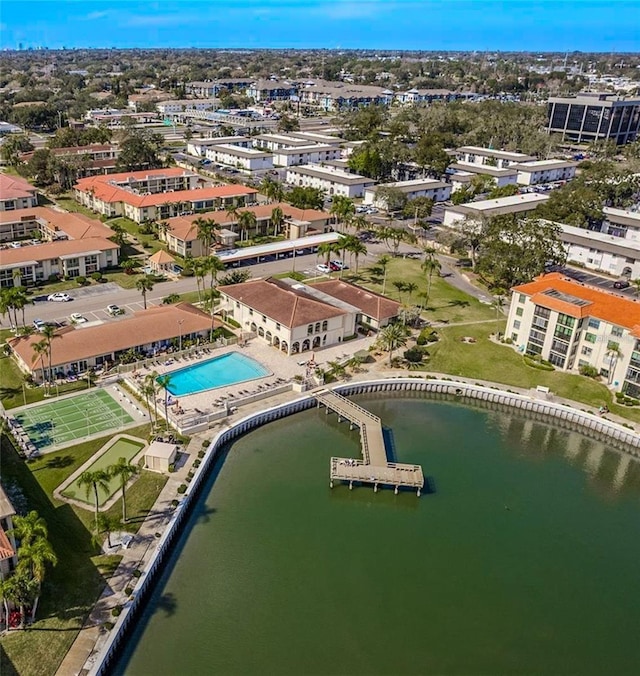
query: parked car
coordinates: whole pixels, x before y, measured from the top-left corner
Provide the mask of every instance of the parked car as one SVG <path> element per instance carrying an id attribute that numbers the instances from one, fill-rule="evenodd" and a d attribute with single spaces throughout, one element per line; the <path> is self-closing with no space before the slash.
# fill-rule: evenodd
<path id="1" fill-rule="evenodd" d="M 614 289 L 624 289 L 630 287 L 630 283 L 629 280 L 625 279 L 620 279 L 616 281 L 615 281 L 613 285 Z"/>
<path id="2" fill-rule="evenodd" d="M 37 318 L 33 320 L 33 324 L 34 328 L 38 331 L 42 331 L 46 325 L 46 321 Z"/>
<path id="3" fill-rule="evenodd" d="M 82 314 L 78 313 L 74 313 L 70 315 L 70 319 L 72 323 L 86 323 L 88 320 Z"/>
<path id="4" fill-rule="evenodd" d="M 317 271 L 325 274 L 329 274 L 332 270 L 331 269 L 328 265 L 324 264 L 319 264 L 315 266 Z"/>
<path id="5" fill-rule="evenodd" d="M 68 293 L 60 292 L 55 292 L 57 293 L 50 294 L 47 298 L 48 301 L 55 302 L 67 302 L 72 300 Z"/>
<path id="6" fill-rule="evenodd" d="M 330 262 L 333 270 L 334 266 L 336 270 L 339 270 L 348 269 L 348 265 L 343 263 L 341 260 L 335 260 Z"/>
<path id="7" fill-rule="evenodd" d="M 118 306 L 114 304 L 107 306 L 107 311 L 111 316 L 115 316 L 119 315 L 124 314 L 124 310 L 122 309 Z"/>

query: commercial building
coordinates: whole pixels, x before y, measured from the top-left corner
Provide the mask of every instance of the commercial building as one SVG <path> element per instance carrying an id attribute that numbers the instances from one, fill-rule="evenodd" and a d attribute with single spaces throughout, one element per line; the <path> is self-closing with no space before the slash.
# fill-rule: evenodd
<path id="1" fill-rule="evenodd" d="M 589 143 L 597 140 L 610 139 L 620 145 L 635 141 L 640 130 L 640 98 L 627 98 L 617 94 L 589 92 L 583 92 L 573 97 L 550 97 L 547 106 L 547 132 L 561 134 L 563 139 L 581 143 Z"/>
<path id="2" fill-rule="evenodd" d="M 37 206 L 38 202 L 37 189 L 25 180 L 19 177 L 11 176 L 4 173 L 0 173 L 0 211 L 8 211 Z"/>
<path id="3" fill-rule="evenodd" d="M 362 197 L 366 188 L 375 185 L 375 181 L 367 177 L 350 173 L 331 167 L 324 167 L 320 165 L 303 165 L 288 168 L 286 174 L 286 182 L 292 185 L 317 188 L 329 195 L 341 195 L 352 198 L 357 197 Z"/>
<path id="4" fill-rule="evenodd" d="M 568 181 L 575 177 L 577 162 L 560 160 L 538 160 L 510 166 L 517 171 L 517 183 L 521 185 L 529 186 L 560 181 Z"/>
<path id="5" fill-rule="evenodd" d="M 212 328 L 219 326 L 217 319 L 212 327 L 212 317 L 186 302 L 173 305 L 156 306 L 135 312 L 131 317 L 109 321 L 103 324 L 78 328 L 71 326 L 60 328 L 51 342 L 51 354 L 52 378 L 64 378 L 71 374 L 79 374 L 91 369 L 107 368 L 114 364 L 126 353 L 132 351 L 144 358 L 162 351 L 181 340 L 207 339 Z M 41 339 L 38 334 L 27 336 L 19 336 L 8 341 L 18 365 L 25 373 L 29 374 L 38 382 L 42 382 L 49 366 L 47 357 L 44 364 L 38 359 L 34 360 L 34 345 Z"/>
<path id="6" fill-rule="evenodd" d="M 523 214 L 533 211 L 541 204 L 548 200 L 550 196 L 534 193 L 528 193 L 495 199 L 473 202 L 457 206 L 447 207 L 444 212 L 443 224 L 447 226 L 454 226 L 467 218 L 474 218 L 479 219 L 508 214 Z"/>
<path id="7" fill-rule="evenodd" d="M 77 201 L 96 212 L 112 217 L 121 215 L 126 216 L 138 223 L 169 218 L 187 212 L 246 205 L 255 202 L 257 194 L 256 190 L 240 185 L 226 185 L 210 187 L 204 187 L 207 181 L 197 173 L 179 168 L 163 169 L 125 173 L 81 179 L 74 187 L 74 196 Z"/>
<path id="8" fill-rule="evenodd" d="M 621 390 L 632 396 L 640 396 L 640 303 L 628 298 L 581 284 L 558 273 L 553 273 L 513 288 L 506 333 L 518 351 L 540 356 L 561 370 L 579 372 L 581 367 L 592 367 L 613 390 Z"/>
<path id="9" fill-rule="evenodd" d="M 436 202 L 447 201 L 450 197 L 452 188 L 451 184 L 442 181 L 425 179 L 416 179 L 414 180 L 395 182 L 383 184 L 365 189 L 363 203 L 369 205 L 373 205 L 381 209 L 387 209 L 386 201 L 378 197 L 378 190 L 381 188 L 392 188 L 400 191 L 405 194 L 408 200 L 412 200 L 419 197 L 426 197 Z"/>

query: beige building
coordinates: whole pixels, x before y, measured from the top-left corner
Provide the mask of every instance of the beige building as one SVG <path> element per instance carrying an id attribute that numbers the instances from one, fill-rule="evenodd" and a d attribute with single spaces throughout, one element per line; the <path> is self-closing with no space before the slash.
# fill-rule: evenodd
<path id="1" fill-rule="evenodd" d="M 443 225 L 448 226 L 454 226 L 468 218 L 482 219 L 500 215 L 513 214 L 523 214 L 533 211 L 541 204 L 548 200 L 550 196 L 534 193 L 528 193 L 495 199 L 472 202 L 457 206 L 447 207 L 444 212 Z"/>
<path id="2" fill-rule="evenodd" d="M 145 469 L 162 473 L 169 473 L 171 465 L 175 462 L 179 448 L 174 444 L 157 441 L 153 441 L 144 453 Z"/>
<path id="3" fill-rule="evenodd" d="M 362 197 L 366 188 L 374 186 L 375 180 L 356 174 L 349 173 L 333 167 L 318 165 L 301 165 L 294 167 L 288 167 L 286 174 L 286 180 L 290 185 L 316 188 L 328 195 L 341 195 L 351 198 Z"/>
<path id="4" fill-rule="evenodd" d="M 363 203 L 375 206 L 380 209 L 387 209 L 386 200 L 378 198 L 377 191 L 380 188 L 393 188 L 400 191 L 405 194 L 408 200 L 412 200 L 422 196 L 431 199 L 435 202 L 440 202 L 448 200 L 451 194 L 451 184 L 442 181 L 425 179 L 412 180 L 388 183 L 365 189 Z"/>
<path id="5" fill-rule="evenodd" d="M 552 159 L 550 160 L 540 160 L 523 163 L 511 166 L 513 169 L 517 169 L 517 182 L 521 185 L 529 186 L 560 181 L 566 181 L 574 179 L 578 162 Z"/>
<path id="6" fill-rule="evenodd" d="M 37 206 L 38 202 L 37 189 L 25 180 L 19 177 L 11 176 L 0 172 L 0 211 L 8 211 L 22 209 Z"/>
<path id="7" fill-rule="evenodd" d="M 121 356 L 129 352 L 135 352 L 142 358 L 156 354 L 187 340 L 208 339 L 211 329 L 219 327 L 219 322 L 212 323 L 211 316 L 185 302 L 174 305 L 153 306 L 136 312 L 131 316 L 97 325 L 72 327 L 68 325 L 57 331 L 51 342 L 52 378 L 64 378 L 71 374 L 81 374 L 90 369 L 108 368 L 118 362 Z M 41 382 L 48 373 L 48 358 L 34 360 L 34 346 L 42 337 L 37 334 L 26 336 L 20 336 L 7 341 L 20 369 L 33 377 L 36 382 Z"/>
<path id="8" fill-rule="evenodd" d="M 0 581 L 6 579 L 15 569 L 17 562 L 17 551 L 15 537 L 10 533 L 13 529 L 13 518 L 16 514 L 15 510 L 13 506 L 1 484 L 0 485 Z"/>

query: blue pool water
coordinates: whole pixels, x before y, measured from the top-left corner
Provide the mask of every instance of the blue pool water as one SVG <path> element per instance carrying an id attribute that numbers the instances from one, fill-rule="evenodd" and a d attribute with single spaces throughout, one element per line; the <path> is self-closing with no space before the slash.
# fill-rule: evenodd
<path id="1" fill-rule="evenodd" d="M 177 396 L 183 396 L 196 393 L 215 388 L 234 384 L 266 376 L 270 373 L 265 367 L 251 358 L 236 352 L 232 352 L 227 354 L 177 370 L 170 373 L 171 380 L 168 389 L 171 394 Z"/>

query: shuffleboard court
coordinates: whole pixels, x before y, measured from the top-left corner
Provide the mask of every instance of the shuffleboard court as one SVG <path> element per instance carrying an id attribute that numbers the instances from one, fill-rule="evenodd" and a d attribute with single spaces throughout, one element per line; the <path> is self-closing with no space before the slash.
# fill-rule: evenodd
<path id="1" fill-rule="evenodd" d="M 65 444 L 102 432 L 119 429 L 133 422 L 131 415 L 105 390 L 97 389 L 85 393 L 63 399 L 48 402 L 20 411 L 15 417 L 38 450 L 44 450 L 50 447 Z"/>

